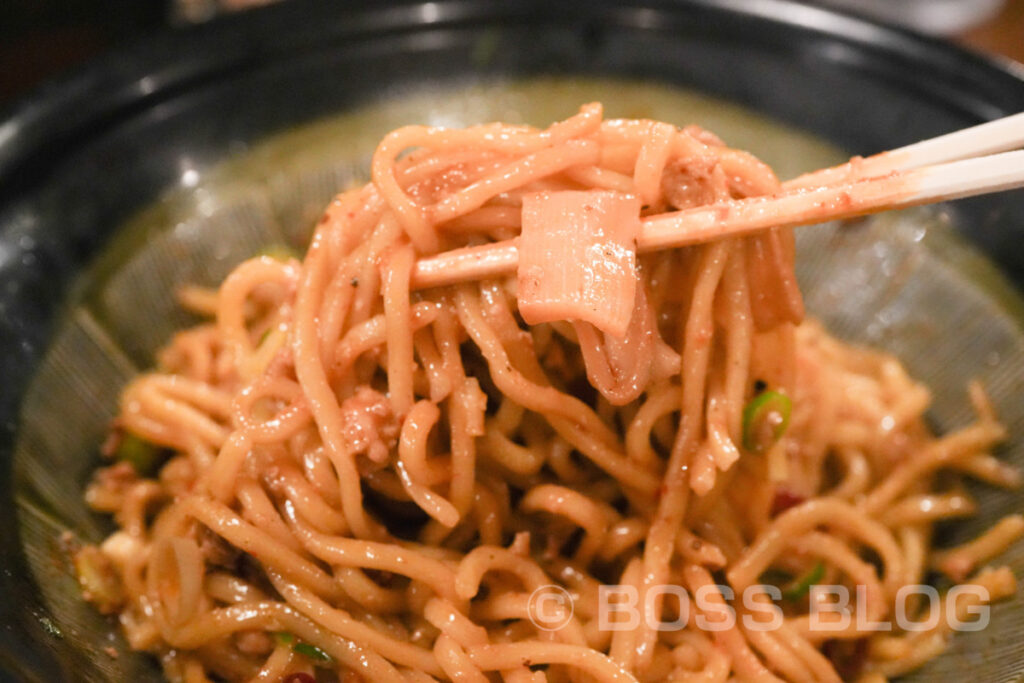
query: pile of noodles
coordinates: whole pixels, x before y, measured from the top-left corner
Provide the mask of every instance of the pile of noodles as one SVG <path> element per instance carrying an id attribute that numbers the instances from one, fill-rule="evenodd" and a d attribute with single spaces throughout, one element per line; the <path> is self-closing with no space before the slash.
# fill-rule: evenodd
<path id="1" fill-rule="evenodd" d="M 681 601 L 651 588 L 671 584 L 744 612 L 747 608 L 718 589 L 801 579 L 863 588 L 867 599 L 851 607 L 871 622 L 891 619 L 898 590 L 938 575 L 984 587 L 994 600 L 1016 591 L 1011 571 L 986 564 L 1022 533 L 1022 518 L 1008 517 L 973 543 L 939 552 L 930 546 L 935 522 L 970 514 L 976 506 L 959 482 L 963 475 L 1008 487 L 1020 476 L 990 453 L 1006 435 L 980 387 L 971 387 L 977 422 L 937 439 L 923 423 L 930 395 L 889 355 L 846 346 L 803 317 L 790 230 L 775 231 L 638 256 L 639 305 L 649 328 L 626 346 L 584 344 L 571 321 L 527 326 L 518 312 L 516 276 L 413 291 L 410 276 L 419 257 L 518 236 L 524 193 L 605 189 L 640 197 L 643 216 L 776 191 L 780 184 L 769 167 L 702 130 L 645 120 L 603 120 L 599 104 L 544 130 L 495 123 L 457 131 L 411 126 L 385 136 L 372 159 L 372 183 L 340 194 L 326 209 L 303 259 L 263 255 L 240 264 L 216 292 L 188 288 L 182 301 L 210 321 L 177 333 L 157 357 L 157 368 L 128 385 L 106 452 L 156 450 L 159 463 L 118 462 L 99 470 L 86 495 L 93 509 L 113 514 L 119 529 L 98 546 L 84 546 L 74 558 L 87 598 L 119 620 L 130 647 L 155 654 L 173 681 L 555 681 L 879 681 L 915 668 L 942 651 L 953 634 L 945 615 L 923 632 L 814 631 L 807 593 L 777 603 L 786 618 L 775 630 L 698 628 L 699 608 L 689 609 L 685 629 L 652 629 L 677 617 Z M 598 618 L 599 585 L 633 586 L 650 611 L 633 630 L 602 628 Z M 743 442 L 750 405 L 764 394 L 786 404 L 757 448 Z M 534 593 L 548 584 L 564 588 L 573 601 L 539 606 Z M 537 617 L 541 606 L 562 619 L 557 629 Z M 601 360 L 606 387 L 585 361 Z"/>

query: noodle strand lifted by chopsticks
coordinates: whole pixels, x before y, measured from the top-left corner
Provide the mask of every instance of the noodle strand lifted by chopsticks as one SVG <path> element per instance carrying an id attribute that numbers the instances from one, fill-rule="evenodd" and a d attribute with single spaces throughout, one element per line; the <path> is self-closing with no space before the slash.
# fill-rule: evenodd
<path id="1" fill-rule="evenodd" d="M 120 528 L 98 547 L 84 546 L 74 558 L 86 595 L 103 611 L 117 613 L 131 647 L 156 654 L 170 680 L 309 680 L 316 670 L 347 682 L 451 679 L 463 681 L 822 681 L 901 674 L 941 652 L 952 629 L 945 619 L 926 632 L 860 632 L 853 626 L 814 629 L 812 582 L 862 589 L 866 598 L 852 607 L 871 622 L 891 620 L 900 590 L 936 570 L 1002 598 L 1016 590 L 1010 571 L 980 566 L 1024 533 L 1020 517 L 1008 517 L 977 541 L 941 553 L 931 548 L 932 524 L 975 510 L 955 472 L 1012 487 L 1020 476 L 989 453 L 1006 435 L 979 387 L 971 389 L 978 422 L 936 439 L 923 423 L 929 395 L 888 355 L 845 346 L 804 316 L 793 272 L 794 236 L 786 229 L 645 255 L 608 251 L 604 290 L 633 313 L 625 335 L 609 334 L 596 307 L 587 322 L 559 315 L 559 290 L 539 309 L 546 321 L 527 326 L 518 308 L 530 296 L 515 277 L 412 292 L 409 278 L 418 257 L 522 235 L 554 262 L 572 240 L 600 238 L 605 208 L 649 215 L 775 191 L 780 185 L 768 166 L 701 129 L 643 120 L 604 120 L 598 104 L 544 130 L 496 123 L 458 131 L 409 126 L 385 136 L 372 160 L 372 183 L 340 194 L 327 208 L 303 259 L 259 256 L 238 266 L 215 295 L 191 287 L 182 298 L 215 320 L 177 334 L 158 356 L 158 367 L 129 384 L 106 451 L 122 460 L 98 471 L 86 494 L 94 509 L 113 514 Z M 757 610 L 738 595 L 762 583 L 781 587 L 781 624 L 766 631 L 745 621 L 707 628 L 728 607 L 747 617 Z M 609 628 L 602 585 L 631 593 L 640 615 L 629 629 Z M 949 594 L 954 613 L 965 617 L 982 598 Z M 588 263 L 566 262 L 566 282 L 586 282 Z M 598 232 L 576 235 L 556 202 Z M 534 222 L 524 230 L 524 201 Z M 573 305 L 591 305 L 584 290 Z"/>

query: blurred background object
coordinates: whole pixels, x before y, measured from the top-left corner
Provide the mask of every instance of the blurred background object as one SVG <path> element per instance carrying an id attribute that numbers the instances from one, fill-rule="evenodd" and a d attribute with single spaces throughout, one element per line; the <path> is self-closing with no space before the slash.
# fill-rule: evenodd
<path id="1" fill-rule="evenodd" d="M 1000 16 L 1000 12 L 1006 4 L 1006 0 L 803 0 L 809 4 L 818 4 L 871 17 L 928 34 L 942 36 L 956 36 L 984 24 L 990 24 Z M 281 0 L 174 0 L 174 18 L 180 21 L 190 22 L 205 21 L 220 13 L 235 11 L 272 3 Z M 1024 31 L 1018 31 L 1015 37 L 1017 45 L 1024 44 Z M 1018 10 L 1024 7 L 1023 2 L 1011 0 Z"/>
<path id="2" fill-rule="evenodd" d="M 0 0 L 0 107 L 24 94 L 37 84 L 120 44 L 144 39 L 147 33 L 171 27 L 205 22 L 217 16 L 285 0 Z M 947 37 L 968 47 L 1024 62 L 1024 0 L 803 0 L 809 4 L 817 4 L 872 17 L 929 34 Z"/>
<path id="3" fill-rule="evenodd" d="M 967 31 L 958 37 L 961 42 L 968 46 L 1008 57 L 1024 64 L 1024 0 L 1008 0 L 999 14 L 988 21 Z"/>
<path id="4" fill-rule="evenodd" d="M 0 105 L 25 92 L 40 82 L 115 46 L 132 40 L 139 35 L 166 25 L 170 5 L 174 0 L 0 0 Z"/>
<path id="5" fill-rule="evenodd" d="M 281 0 L 175 0 L 171 21 L 198 22 L 209 20 L 220 13 L 238 11 L 276 2 Z"/>
<path id="6" fill-rule="evenodd" d="M 1004 4 L 1004 0 L 821 0 L 821 4 L 874 17 L 887 22 L 901 25 L 925 33 L 935 35 L 955 35 L 997 17 Z"/>

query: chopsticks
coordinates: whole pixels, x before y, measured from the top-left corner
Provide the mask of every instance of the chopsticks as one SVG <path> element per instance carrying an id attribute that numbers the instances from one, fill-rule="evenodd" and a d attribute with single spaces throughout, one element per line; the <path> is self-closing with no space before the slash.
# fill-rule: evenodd
<path id="1" fill-rule="evenodd" d="M 691 245 L 727 237 L 742 236 L 773 227 L 793 227 L 855 217 L 894 209 L 1024 187 L 1024 150 L 1008 151 L 1024 145 L 1024 112 L 870 157 L 853 159 L 845 164 L 807 174 L 786 183 L 778 194 L 722 202 L 644 218 L 636 241 L 639 253 Z M 478 246 L 461 248 L 418 260 L 410 277 L 413 290 L 494 277 L 514 272 L 518 263 L 517 238 Z"/>
<path id="2" fill-rule="evenodd" d="M 791 190 L 780 194 L 709 205 L 695 209 L 656 216 L 643 221 L 637 244 L 639 252 L 689 245 L 724 237 L 742 236 L 770 227 L 792 227 L 854 217 L 899 208 L 1005 190 L 1024 186 L 1024 149 L 989 156 L 946 163 L 833 186 Z"/>
<path id="3" fill-rule="evenodd" d="M 842 165 L 805 174 L 783 184 L 785 189 L 830 185 L 881 176 L 896 171 L 900 171 L 1014 150 L 1024 145 L 1024 112 L 939 136 L 865 158 L 855 158 Z"/>

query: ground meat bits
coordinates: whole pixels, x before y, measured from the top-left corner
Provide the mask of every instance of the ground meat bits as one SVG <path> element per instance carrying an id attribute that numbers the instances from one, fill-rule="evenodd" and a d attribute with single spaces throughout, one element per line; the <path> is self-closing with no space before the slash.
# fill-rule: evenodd
<path id="1" fill-rule="evenodd" d="M 343 434 L 349 448 L 358 455 L 365 455 L 372 470 L 387 462 L 390 453 L 396 446 L 400 428 L 399 422 L 388 399 L 382 394 L 366 386 L 360 386 L 353 395 L 343 401 L 341 406 L 343 430 Z"/>
<path id="2" fill-rule="evenodd" d="M 200 525 L 197 534 L 197 538 L 200 551 L 206 563 L 211 566 L 224 568 L 233 571 L 237 568 L 241 552 L 205 526 Z"/>
<path id="3" fill-rule="evenodd" d="M 128 492 L 140 479 L 134 467 L 126 462 L 119 462 L 113 465 L 98 469 L 86 490 L 85 499 L 88 505 L 94 510 L 101 512 L 113 513 L 118 511 L 121 507 L 125 496 Z"/>

